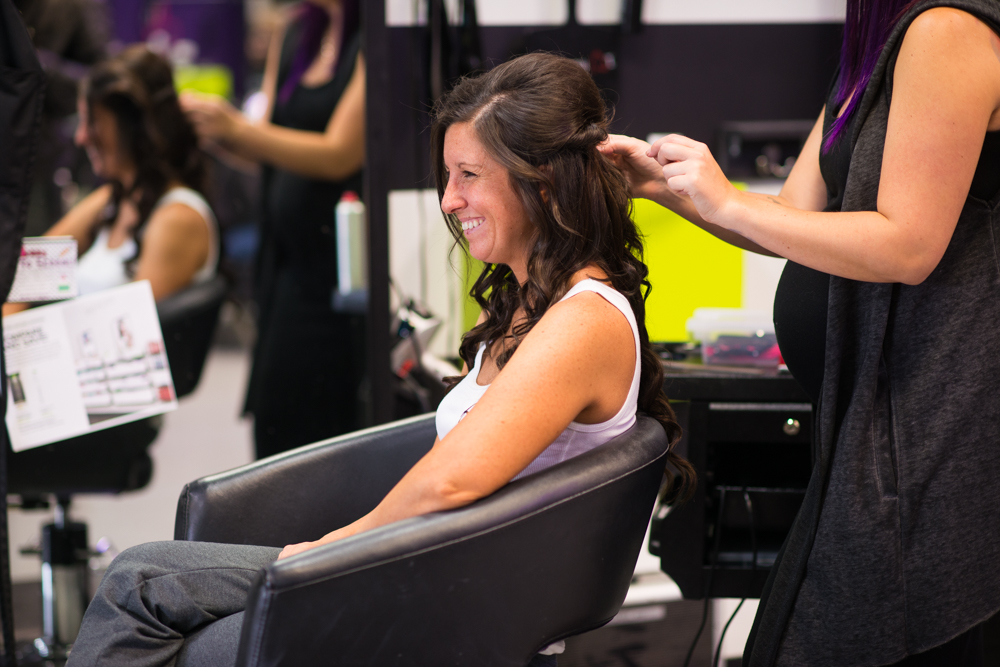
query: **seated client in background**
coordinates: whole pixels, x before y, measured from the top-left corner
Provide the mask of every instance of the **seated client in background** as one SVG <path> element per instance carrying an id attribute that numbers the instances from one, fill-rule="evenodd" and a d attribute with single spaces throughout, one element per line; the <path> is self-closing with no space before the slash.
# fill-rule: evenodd
<path id="1" fill-rule="evenodd" d="M 78 103 L 80 120 L 74 141 L 85 148 L 96 174 L 108 181 L 74 207 L 45 234 L 75 237 L 80 255 L 78 277 L 81 295 L 121 285 L 133 280 L 149 280 L 156 300 L 194 283 L 214 277 L 219 253 L 218 233 L 213 212 L 202 195 L 206 164 L 193 129 L 179 107 L 169 63 L 143 46 L 134 46 L 92 68 Z"/>
<path id="2" fill-rule="evenodd" d="M 649 343 L 644 322 L 644 293 L 649 287 L 640 238 L 630 216 L 631 201 L 624 176 L 596 147 L 607 138 L 607 113 L 594 81 L 574 61 L 546 54 L 531 54 L 511 61 L 478 78 L 462 80 L 436 107 L 432 133 L 432 158 L 443 211 L 456 241 L 486 265 L 471 291 L 483 310 L 477 325 L 464 338 L 460 352 L 469 370 L 443 401 L 437 415 L 438 437 L 431 451 L 416 464 L 371 513 L 314 541 L 277 548 L 185 542 L 153 543 L 127 550 L 114 561 L 87 613 L 69 665 L 232 665 L 235 660 L 247 592 L 261 566 L 407 517 L 464 506 L 499 489 L 513 479 L 534 473 L 601 445 L 630 428 L 639 409 L 658 419 L 673 442 L 680 432 L 662 389 L 662 368 Z M 680 473 L 673 488 L 684 496 L 693 484 L 693 470 L 673 452 L 669 464 Z M 554 657 L 538 655 L 532 665 L 552 664 Z"/>

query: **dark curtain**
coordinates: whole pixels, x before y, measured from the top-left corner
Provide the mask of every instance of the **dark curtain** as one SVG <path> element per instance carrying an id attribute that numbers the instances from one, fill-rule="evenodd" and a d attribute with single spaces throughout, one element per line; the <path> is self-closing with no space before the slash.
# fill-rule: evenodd
<path id="1" fill-rule="evenodd" d="M 31 173 L 43 103 L 44 75 L 25 27 L 11 0 L 0 0 L 0 298 L 4 302 L 12 284 L 17 265 L 27 212 L 31 182 Z M 2 630 L 4 665 L 15 665 L 6 500 L 7 480 L 7 434 L 4 420 L 6 411 L 8 386 L 3 355 L 0 355 L 0 421 L 4 425 L 0 430 L 0 623 Z"/>

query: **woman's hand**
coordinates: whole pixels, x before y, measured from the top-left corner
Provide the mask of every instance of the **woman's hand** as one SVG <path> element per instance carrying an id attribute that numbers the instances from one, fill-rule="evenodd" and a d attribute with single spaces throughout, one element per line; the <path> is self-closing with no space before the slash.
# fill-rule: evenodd
<path id="1" fill-rule="evenodd" d="M 278 560 L 310 550 L 319 546 L 337 541 L 362 531 L 365 529 L 365 520 L 364 517 L 355 522 L 332 532 L 315 541 L 298 543 L 285 546 L 279 555 Z"/>
<path id="2" fill-rule="evenodd" d="M 681 135 L 671 134 L 659 139 L 649 148 L 647 155 L 662 167 L 662 175 L 668 188 L 677 195 L 688 197 L 702 219 L 707 222 L 726 227 L 724 209 L 739 196 L 739 192 L 727 179 L 706 145 Z"/>
<path id="3" fill-rule="evenodd" d="M 194 126 L 196 131 L 201 139 L 207 141 L 225 145 L 231 143 L 239 130 L 247 122 L 240 112 L 231 105 L 222 97 L 191 92 L 184 92 L 180 98 L 180 104 L 188 119 Z"/>
<path id="4" fill-rule="evenodd" d="M 312 542 L 304 542 L 285 546 L 279 555 L 277 561 L 306 551 L 314 548 L 320 545 L 321 541 L 316 541 Z"/>

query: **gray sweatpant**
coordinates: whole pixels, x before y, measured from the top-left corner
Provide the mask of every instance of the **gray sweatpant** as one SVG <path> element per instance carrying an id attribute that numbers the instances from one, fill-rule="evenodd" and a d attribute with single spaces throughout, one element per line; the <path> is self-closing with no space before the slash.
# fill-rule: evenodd
<path id="1" fill-rule="evenodd" d="M 279 548 L 179 541 L 148 543 L 126 550 L 114 559 L 85 614 L 79 636 L 73 646 L 67 667 L 107 666 L 152 667 L 225 667 L 234 665 L 248 591 L 259 570 L 276 559 L 280 552 Z"/>

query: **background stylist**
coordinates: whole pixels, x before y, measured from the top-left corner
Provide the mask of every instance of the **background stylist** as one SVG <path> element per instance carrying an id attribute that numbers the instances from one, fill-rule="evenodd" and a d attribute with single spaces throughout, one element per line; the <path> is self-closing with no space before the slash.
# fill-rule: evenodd
<path id="1" fill-rule="evenodd" d="M 344 190 L 361 191 L 364 138 L 365 67 L 360 48 L 358 0 L 318 0 L 300 5 L 284 33 L 277 36 L 269 53 L 263 87 L 269 104 L 263 122 L 251 122 L 220 98 L 185 95 L 181 102 L 202 138 L 241 158 L 264 164 L 261 242 L 256 267 L 256 296 L 259 308 L 258 337 L 245 408 L 255 416 L 255 443 L 258 458 L 359 428 L 358 390 L 364 356 L 362 318 L 331 310 L 331 294 L 337 280 L 334 208 Z"/>

